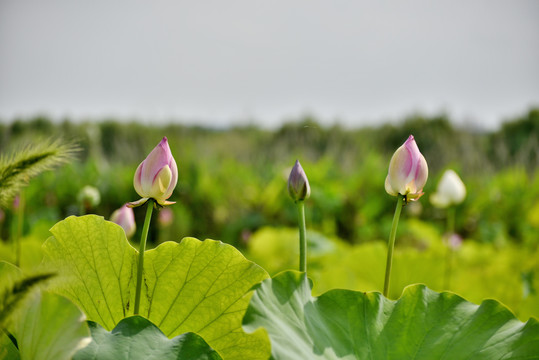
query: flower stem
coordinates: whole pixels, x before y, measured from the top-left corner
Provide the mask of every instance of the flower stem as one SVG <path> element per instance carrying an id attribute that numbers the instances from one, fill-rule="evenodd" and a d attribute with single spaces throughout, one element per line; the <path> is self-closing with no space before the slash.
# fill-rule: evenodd
<path id="1" fill-rule="evenodd" d="M 394 247 L 397 228 L 401 212 L 404 202 L 404 196 L 399 194 L 397 203 L 392 224 L 392 226 L 388 243 L 388 249 L 386 267 L 384 286 L 383 294 L 387 299 L 389 291 L 390 278 L 392 263 L 393 251 Z"/>
<path id="2" fill-rule="evenodd" d="M 454 206 L 447 208 L 447 228 L 446 230 L 449 235 L 452 235 L 455 231 L 455 212 L 456 210 Z"/>
<path id="3" fill-rule="evenodd" d="M 298 216 L 299 238 L 299 254 L 300 252 L 299 261 L 299 272 L 306 272 L 307 268 L 306 253 L 307 253 L 306 230 L 305 220 L 304 201 L 298 201 L 296 202 L 298 209 Z"/>
<path id="4" fill-rule="evenodd" d="M 449 207 L 447 210 L 446 238 L 446 248 L 445 271 L 443 281 L 443 290 L 449 290 L 450 286 L 453 261 L 453 250 L 452 246 L 450 242 L 452 237 L 454 233 L 455 225 L 455 207 Z"/>
<path id="5" fill-rule="evenodd" d="M 137 267 L 137 278 L 135 300 L 134 313 L 135 315 L 139 314 L 142 280 L 144 261 L 144 256 L 149 226 L 151 219 L 153 208 L 153 201 L 151 198 L 147 203 L 147 210 L 140 243 L 138 264 Z"/>

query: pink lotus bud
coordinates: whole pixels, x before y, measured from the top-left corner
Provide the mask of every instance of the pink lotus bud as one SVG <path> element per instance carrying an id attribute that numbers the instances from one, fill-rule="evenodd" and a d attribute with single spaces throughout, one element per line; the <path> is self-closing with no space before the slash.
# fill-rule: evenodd
<path id="1" fill-rule="evenodd" d="M 129 238 L 134 235 L 136 229 L 136 225 L 134 216 L 134 212 L 132 208 L 127 207 L 127 205 L 123 205 L 122 207 L 114 211 L 109 220 L 121 226 L 124 230 L 126 234 L 127 238 Z"/>
<path id="2" fill-rule="evenodd" d="M 460 204 L 466 198 L 466 187 L 455 171 L 448 169 L 443 174 L 438 184 L 436 192 L 430 196 L 430 200 L 433 205 L 440 208 L 445 208 L 452 205 Z"/>
<path id="3" fill-rule="evenodd" d="M 291 171 L 288 181 L 288 191 L 290 195 L 294 201 L 302 201 L 306 199 L 310 196 L 310 188 L 308 180 L 306 175 L 298 160 L 297 159 L 295 164 Z"/>
<path id="4" fill-rule="evenodd" d="M 404 144 L 396 150 L 391 159 L 388 172 L 385 183 L 385 188 L 387 193 L 393 196 L 398 196 L 398 194 L 405 196 L 405 202 L 414 201 L 423 195 L 423 189 L 428 177 L 428 167 L 425 158 L 420 152 L 418 147 L 412 135 L 411 134 Z"/>
<path id="5" fill-rule="evenodd" d="M 154 199 L 160 206 L 174 204 L 174 202 L 166 201 L 171 195 L 177 183 L 178 178 L 176 163 L 171 153 L 166 136 L 161 141 L 138 167 L 134 177 L 134 187 L 136 191 L 143 199 L 133 202 L 127 204 L 131 207 L 140 206 L 150 199 Z"/>
<path id="6" fill-rule="evenodd" d="M 158 224 L 162 227 L 166 227 L 171 225 L 174 219 L 174 215 L 171 209 L 169 208 L 165 208 L 160 211 L 159 210 L 158 220 Z"/>
<path id="7" fill-rule="evenodd" d="M 454 250 L 458 250 L 461 247 L 463 240 L 458 234 L 453 233 L 448 236 L 445 241 L 446 241 L 446 245 L 450 247 L 450 248 Z"/>

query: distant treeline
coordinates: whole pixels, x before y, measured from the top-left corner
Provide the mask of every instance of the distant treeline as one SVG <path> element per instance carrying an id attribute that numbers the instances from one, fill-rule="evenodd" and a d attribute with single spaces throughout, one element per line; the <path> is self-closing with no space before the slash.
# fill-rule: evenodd
<path id="1" fill-rule="evenodd" d="M 351 129 L 337 125 L 326 127 L 319 124 L 315 118 L 307 117 L 290 122 L 273 131 L 262 129 L 253 125 L 232 127 L 228 129 L 214 129 L 205 127 L 174 124 L 149 126 L 134 122 L 126 122 L 111 120 L 78 123 L 67 120 L 59 123 L 44 117 L 37 117 L 21 120 L 16 120 L 9 124 L 0 124 L 0 152 L 4 152 L 11 144 L 41 137 L 61 137 L 75 141 L 82 147 L 81 160 L 93 155 L 103 157 L 111 162 L 135 162 L 143 159 L 147 152 L 163 135 L 171 138 L 173 150 L 179 152 L 183 149 L 174 149 L 174 140 L 178 144 L 187 144 L 190 149 L 195 151 L 194 156 L 214 155 L 232 158 L 262 167 L 295 157 L 315 162 L 323 156 L 333 157 L 345 167 L 352 162 L 357 162 L 370 153 L 375 152 L 385 156 L 390 155 L 410 134 L 414 135 L 433 172 L 448 166 L 456 166 L 461 171 L 470 175 L 487 172 L 493 172 L 508 167 L 520 166 L 531 172 L 539 166 L 539 108 L 533 108 L 523 115 L 505 122 L 498 131 L 490 132 L 454 126 L 447 116 L 426 117 L 419 115 L 408 117 L 397 123 Z"/>

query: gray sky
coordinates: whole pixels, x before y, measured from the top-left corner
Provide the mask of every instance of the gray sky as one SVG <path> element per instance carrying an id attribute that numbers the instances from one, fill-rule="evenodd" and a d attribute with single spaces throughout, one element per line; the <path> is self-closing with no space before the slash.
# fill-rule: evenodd
<path id="1" fill-rule="evenodd" d="M 265 126 L 272 126 L 307 113 L 318 117 L 327 125 L 338 118 L 342 124 L 356 126 L 400 118 L 415 111 L 431 114 L 445 111 L 459 123 L 467 121 L 493 129 L 502 119 L 521 114 L 533 105 L 539 106 L 539 0 L 430 1 L 275 0 L 269 1 L 244 0 L 186 1 L 172 0 L 88 1 L 66 0 L 0 0 L 0 118 L 9 122 L 16 116 L 47 114 L 55 118 L 136 117 L 147 121 L 177 119 L 190 123 L 210 124 L 218 126 L 252 120 Z"/>

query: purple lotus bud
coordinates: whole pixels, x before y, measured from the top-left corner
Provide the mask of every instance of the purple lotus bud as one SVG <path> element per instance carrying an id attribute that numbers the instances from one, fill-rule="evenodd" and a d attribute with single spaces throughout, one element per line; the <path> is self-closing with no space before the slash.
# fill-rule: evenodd
<path id="1" fill-rule="evenodd" d="M 122 207 L 114 211 L 111 216 L 109 220 L 121 226 L 124 230 L 127 238 L 129 238 L 134 235 L 136 229 L 136 225 L 135 221 L 134 212 L 132 208 L 127 207 L 127 205 L 123 205 Z"/>
<path id="2" fill-rule="evenodd" d="M 448 169 L 443 174 L 438 184 L 436 192 L 430 196 L 430 200 L 433 205 L 440 208 L 445 208 L 452 205 L 457 205 L 464 201 L 466 194 L 466 187 L 455 171 Z"/>
<path id="3" fill-rule="evenodd" d="M 163 227 L 167 227 L 171 225 L 174 219 L 174 215 L 172 210 L 169 208 L 165 208 L 160 211 L 159 210 L 158 221 L 159 226 Z"/>
<path id="4" fill-rule="evenodd" d="M 140 206 L 150 199 L 154 199 L 159 205 L 169 205 L 175 202 L 166 201 L 171 195 L 177 183 L 178 178 L 177 165 L 171 153 L 166 136 L 161 141 L 138 167 L 134 177 L 134 187 L 136 191 L 143 199 L 133 202 L 127 204 L 131 207 Z"/>
<path id="5" fill-rule="evenodd" d="M 310 188 L 308 180 L 306 175 L 298 160 L 296 160 L 295 164 L 291 171 L 288 181 L 288 191 L 290 195 L 294 201 L 302 201 L 306 199 L 310 196 Z"/>
<path id="6" fill-rule="evenodd" d="M 452 233 L 454 234 L 450 234 L 446 239 L 446 244 L 453 250 L 457 250 L 461 247 L 463 240 L 458 234 Z"/>
<path id="7" fill-rule="evenodd" d="M 393 196 L 398 196 L 398 194 L 405 196 L 406 202 L 418 200 L 423 194 L 423 189 L 428 177 L 428 167 L 425 158 L 420 152 L 418 147 L 412 135 L 411 134 L 404 144 L 396 150 L 391 159 L 388 172 L 385 183 L 385 188 L 387 193 Z"/>

